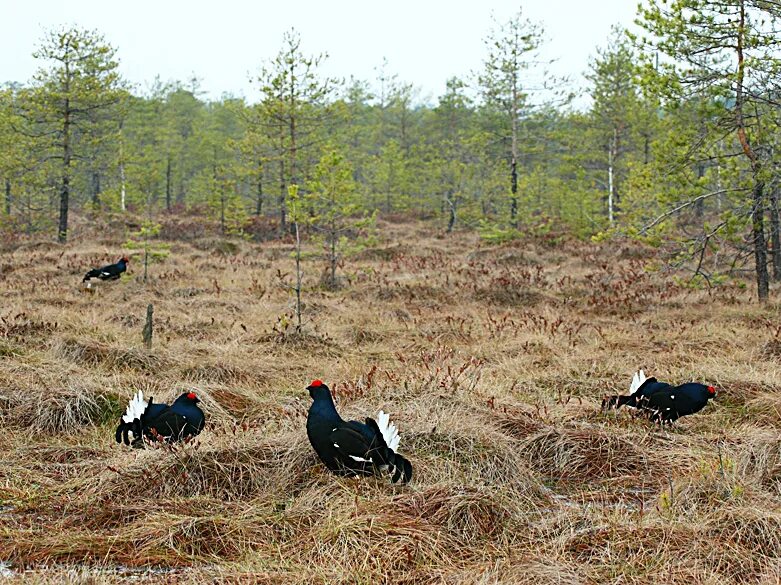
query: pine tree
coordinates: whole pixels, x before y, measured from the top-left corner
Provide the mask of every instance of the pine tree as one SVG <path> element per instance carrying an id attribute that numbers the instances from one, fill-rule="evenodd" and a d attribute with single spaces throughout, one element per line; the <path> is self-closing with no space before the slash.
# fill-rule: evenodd
<path id="1" fill-rule="evenodd" d="M 71 28 L 50 32 L 38 50 L 34 53 L 34 57 L 45 62 L 35 75 L 32 90 L 22 113 L 27 123 L 22 132 L 35 139 L 36 157 L 40 160 L 59 160 L 59 204 L 58 241 L 67 241 L 68 221 L 75 162 L 83 156 L 88 143 L 108 140 L 114 133 L 95 123 L 107 109 L 117 106 L 123 95 L 114 49 L 97 32 Z"/>
<path id="2" fill-rule="evenodd" d="M 645 82 L 671 104 L 687 102 L 700 106 L 702 121 L 713 129 L 716 136 L 721 136 L 723 162 L 739 154 L 752 178 L 748 210 L 735 209 L 738 215 L 749 218 L 759 301 L 767 301 L 769 290 L 764 218 L 767 201 L 765 185 L 767 181 L 761 131 L 765 103 L 773 98 L 772 84 L 781 65 L 777 52 L 781 41 L 776 32 L 781 14 L 781 8 L 773 3 L 750 0 L 676 0 L 669 2 L 651 0 L 641 9 L 639 23 L 649 34 L 638 40 L 649 50 L 669 57 L 656 67 L 649 63 L 646 69 Z M 701 249 L 703 258 L 709 237 L 705 234 Z M 742 189 L 737 173 L 733 185 Z M 734 225 L 733 221 L 722 221 L 721 226 Z M 693 199 L 685 207 L 696 203 Z"/>
<path id="3" fill-rule="evenodd" d="M 509 128 L 510 198 L 510 220 L 512 224 L 517 224 L 518 206 L 518 178 L 519 170 L 521 121 L 529 105 L 528 100 L 531 83 L 529 70 L 538 58 L 537 52 L 543 41 L 543 29 L 541 25 L 524 18 L 520 11 L 505 23 L 497 23 L 485 40 L 488 52 L 484 70 L 479 80 L 484 99 L 488 105 L 496 108 Z"/>
<path id="4" fill-rule="evenodd" d="M 326 287 L 332 290 L 339 287 L 336 271 L 351 235 L 354 239 L 356 233 L 365 228 L 373 221 L 373 217 L 360 213 L 360 206 L 356 197 L 358 190 L 354 180 L 352 167 L 335 146 L 328 145 L 314 171 L 313 178 L 307 185 L 309 192 L 305 199 L 311 214 L 308 222 L 322 237 L 327 259 L 327 268 L 323 282 Z"/>
<path id="5" fill-rule="evenodd" d="M 325 106 L 336 84 L 336 79 L 318 77 L 317 70 L 328 55 L 324 54 L 311 57 L 306 56 L 301 52 L 301 36 L 293 29 L 283 37 L 283 47 L 274 59 L 263 68 L 257 80 L 262 94 L 261 110 L 263 115 L 259 120 L 273 137 L 279 171 L 279 191 L 280 227 L 284 233 L 287 226 L 287 209 L 286 200 L 289 185 L 299 185 L 304 175 L 301 168 L 302 153 L 306 153 L 316 141 L 317 133 L 329 120 L 329 111 Z"/>

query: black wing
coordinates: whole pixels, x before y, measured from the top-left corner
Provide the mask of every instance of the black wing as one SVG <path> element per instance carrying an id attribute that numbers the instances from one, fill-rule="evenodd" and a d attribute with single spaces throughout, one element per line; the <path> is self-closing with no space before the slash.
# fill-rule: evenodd
<path id="1" fill-rule="evenodd" d="M 349 421 L 335 428 L 328 436 L 328 441 L 334 447 L 335 461 L 338 468 L 361 474 L 369 475 L 373 474 L 374 464 L 371 457 L 372 443 L 361 429 L 355 427 L 355 421 Z"/>
<path id="2" fill-rule="evenodd" d="M 643 397 L 647 397 L 658 391 L 671 387 L 667 384 L 658 382 L 656 378 L 651 377 L 646 379 L 642 385 L 631 395 L 615 395 L 604 398 L 602 404 L 603 409 L 619 408 L 624 405 L 634 408 L 642 407 Z"/>
<path id="3" fill-rule="evenodd" d="M 101 280 L 114 280 L 119 278 L 126 269 L 126 267 L 117 263 L 88 271 L 84 276 L 83 281 L 86 281 L 92 278 L 97 278 Z"/>
<path id="4" fill-rule="evenodd" d="M 668 393 L 658 393 L 654 395 L 643 400 L 642 407 L 647 414 L 649 419 L 654 422 L 673 422 L 679 417 L 674 398 Z"/>
<path id="5" fill-rule="evenodd" d="M 144 421 L 144 430 L 146 435 L 153 439 L 157 439 L 161 437 L 168 442 L 175 442 L 185 438 L 197 435 L 203 428 L 203 420 L 197 421 L 190 421 L 187 417 L 175 412 L 169 407 L 156 417 Z"/>
<path id="6" fill-rule="evenodd" d="M 703 408 L 705 404 L 694 399 L 684 392 L 672 389 L 668 391 L 655 393 L 647 398 L 644 402 L 644 409 L 648 411 L 650 419 L 655 422 L 664 421 L 672 422 L 683 416 L 689 415 L 697 412 Z"/>

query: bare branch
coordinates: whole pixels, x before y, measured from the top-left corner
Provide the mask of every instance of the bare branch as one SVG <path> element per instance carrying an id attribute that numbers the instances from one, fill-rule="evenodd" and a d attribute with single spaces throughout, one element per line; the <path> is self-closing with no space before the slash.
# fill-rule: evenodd
<path id="1" fill-rule="evenodd" d="M 670 216 L 674 215 L 680 211 L 693 205 L 700 201 L 711 197 L 717 195 L 725 194 L 730 192 L 743 191 L 747 190 L 743 188 L 744 189 L 723 189 L 704 194 L 690 200 L 659 216 L 640 230 L 641 235 L 646 233 L 650 229 L 663 221 Z"/>

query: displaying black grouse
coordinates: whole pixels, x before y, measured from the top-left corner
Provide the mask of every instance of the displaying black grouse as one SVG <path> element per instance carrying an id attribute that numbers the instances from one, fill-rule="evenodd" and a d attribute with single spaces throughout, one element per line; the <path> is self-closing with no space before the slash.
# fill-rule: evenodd
<path id="1" fill-rule="evenodd" d="M 663 423 L 676 421 L 679 417 L 696 413 L 701 410 L 707 405 L 708 401 L 716 396 L 716 389 L 712 386 L 708 386 L 698 383 L 687 383 L 675 386 L 659 381 L 653 377 L 647 378 L 641 369 L 633 377 L 630 387 L 629 395 L 623 396 L 611 396 L 604 399 L 602 405 L 604 409 L 617 408 L 626 405 L 641 410 L 651 421 Z"/>
<path id="2" fill-rule="evenodd" d="M 95 278 L 104 281 L 116 280 L 120 278 L 121 274 L 127 270 L 127 265 L 129 262 L 129 257 L 124 256 L 117 261 L 117 263 L 94 269 L 91 270 L 84 275 L 83 282 L 87 283 L 88 288 L 91 286 L 90 279 Z"/>
<path id="3" fill-rule="evenodd" d="M 328 386 L 319 380 L 314 380 L 307 388 L 313 400 L 309 410 L 307 421 L 307 435 L 315 451 L 324 464 L 333 472 L 343 475 L 374 475 L 384 472 L 390 473 L 392 482 L 408 483 L 412 476 L 412 467 L 409 461 L 397 453 L 400 437 L 396 427 L 382 410 L 378 413 L 378 422 L 371 418 L 365 418 L 365 424 L 357 421 L 344 421 L 337 412 Z"/>
<path id="4" fill-rule="evenodd" d="M 205 426 L 205 415 L 198 405 L 199 400 L 194 392 L 184 393 L 176 399 L 172 405 L 160 403 L 153 403 L 152 399 L 145 402 L 142 391 L 138 391 L 136 395 L 131 399 L 116 431 L 115 438 L 118 443 L 131 444 L 129 433 L 133 435 L 132 446 L 142 446 L 144 438 L 156 442 L 160 440 L 171 443 L 192 437 L 200 433 Z"/>

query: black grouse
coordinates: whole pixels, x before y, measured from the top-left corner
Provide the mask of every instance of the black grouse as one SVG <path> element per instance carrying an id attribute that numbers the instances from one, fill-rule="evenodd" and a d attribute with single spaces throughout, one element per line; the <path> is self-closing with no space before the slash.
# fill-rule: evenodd
<path id="1" fill-rule="evenodd" d="M 379 412 L 377 421 L 371 418 L 365 418 L 365 424 L 357 421 L 344 421 L 337 412 L 328 386 L 319 380 L 314 380 L 307 388 L 313 400 L 309 410 L 307 421 L 307 435 L 315 451 L 324 464 L 332 471 L 341 475 L 374 475 L 384 472 L 390 473 L 392 482 L 408 483 L 412 476 L 412 467 L 409 461 L 397 453 L 400 438 L 396 427 L 384 412 Z"/>
<path id="2" fill-rule="evenodd" d="M 198 405 L 199 400 L 194 392 L 184 393 L 175 400 L 171 406 L 161 403 L 153 403 L 152 399 L 144 401 L 143 392 L 138 391 L 136 395 L 131 399 L 116 431 L 115 438 L 118 443 L 132 444 L 128 434 L 133 434 L 132 446 L 142 446 L 144 439 L 155 442 L 162 441 L 172 443 L 195 436 L 201 432 L 205 424 L 205 415 Z"/>
<path id="3" fill-rule="evenodd" d="M 641 369 L 633 377 L 630 387 L 629 395 L 623 396 L 618 395 L 605 398 L 602 404 L 605 409 L 618 408 L 625 405 L 638 409 L 653 422 L 668 423 L 673 422 L 682 416 L 693 414 L 701 410 L 707 405 L 708 401 L 716 396 L 716 389 L 712 386 L 696 383 L 687 383 L 675 386 L 659 381 L 653 377 L 647 378 Z"/>
<path id="4" fill-rule="evenodd" d="M 116 280 L 120 278 L 121 274 L 126 271 L 129 258 L 124 256 L 117 261 L 117 263 L 94 269 L 91 270 L 84 275 L 83 282 L 87 283 L 87 288 L 91 287 L 90 279 L 95 278 L 104 281 Z"/>

